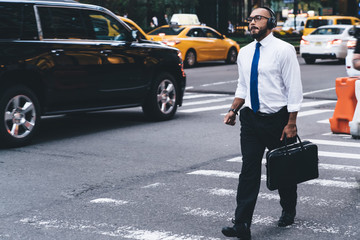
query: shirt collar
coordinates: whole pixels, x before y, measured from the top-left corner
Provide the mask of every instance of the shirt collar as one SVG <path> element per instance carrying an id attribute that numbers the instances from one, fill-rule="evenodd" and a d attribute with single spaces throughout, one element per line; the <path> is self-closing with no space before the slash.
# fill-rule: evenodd
<path id="1" fill-rule="evenodd" d="M 261 46 L 266 47 L 269 43 L 270 45 L 270 43 L 274 37 L 272 31 L 270 34 L 260 41 Z M 255 39 L 255 43 L 257 42 Z"/>

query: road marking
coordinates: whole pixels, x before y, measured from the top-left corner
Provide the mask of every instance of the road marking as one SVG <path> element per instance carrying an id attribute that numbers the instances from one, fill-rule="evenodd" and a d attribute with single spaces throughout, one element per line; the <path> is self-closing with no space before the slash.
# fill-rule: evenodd
<path id="1" fill-rule="evenodd" d="M 314 139 L 307 139 L 310 141 L 316 144 L 325 145 L 339 146 L 348 147 L 356 147 L 360 148 L 360 143 L 356 142 L 351 142 L 335 141 L 326 140 Z"/>
<path id="2" fill-rule="evenodd" d="M 303 93 L 303 97 L 304 96 L 316 93 L 324 92 L 328 91 L 335 90 L 335 87 L 331 88 L 330 88 L 319 90 L 314 91 L 310 92 Z"/>
<path id="3" fill-rule="evenodd" d="M 223 109 L 227 109 L 230 107 L 231 103 L 228 104 L 224 105 L 221 105 L 213 106 L 198 108 L 189 109 L 183 110 L 178 111 L 180 112 L 187 113 L 191 113 L 209 111 Z M 300 112 L 298 113 L 298 117 L 302 117 L 307 116 L 324 113 L 327 112 L 332 112 L 335 110 L 323 109 L 319 109 L 321 110 L 315 109 L 317 110 L 312 110 Z M 220 115 L 226 115 L 226 113 L 224 113 Z M 186 107 L 186 104 L 185 105 Z"/>
<path id="4" fill-rule="evenodd" d="M 336 103 L 338 101 L 330 100 L 325 100 L 323 101 L 317 101 L 307 102 L 303 102 L 301 105 L 302 109 L 304 107 L 310 107 L 323 105 L 332 103 Z"/>
<path id="5" fill-rule="evenodd" d="M 191 113 L 200 112 L 216 110 L 229 108 L 229 104 L 225 104 L 227 105 L 213 106 L 200 108 L 188 109 L 184 110 L 180 110 L 179 112 L 186 113 Z"/>
<path id="6" fill-rule="evenodd" d="M 330 124 L 329 119 L 325 119 L 323 120 L 317 121 L 317 123 L 326 124 Z"/>
<path id="7" fill-rule="evenodd" d="M 160 183 L 159 182 L 145 186 L 141 187 L 145 189 L 148 188 L 155 188 L 161 186 L 165 186 L 165 184 L 164 183 Z"/>
<path id="8" fill-rule="evenodd" d="M 111 199 L 112 198 L 100 198 L 92 200 L 91 199 L 90 203 L 107 204 L 122 205 L 124 205 L 128 203 L 127 201 Z"/>
<path id="9" fill-rule="evenodd" d="M 342 165 L 329 164 L 319 163 L 318 165 L 320 169 L 331 170 L 343 171 L 354 172 L 360 173 L 360 167 L 356 166 Z M 242 157 L 236 157 L 225 161 L 232 162 L 236 162 L 241 163 L 242 161 Z M 262 163 L 265 164 L 266 160 L 265 158 L 264 158 Z M 336 153 L 338 154 L 342 156 L 342 153 Z M 322 153 L 321 151 L 320 153 Z M 327 153 L 329 153 L 328 151 Z M 353 155 L 352 157 L 354 157 Z"/>
<path id="10" fill-rule="evenodd" d="M 332 180 L 320 179 L 316 179 L 301 183 L 303 184 L 312 185 L 318 185 L 326 187 L 335 187 L 349 189 L 360 189 L 359 183 L 355 182 L 336 181 Z M 239 177 L 239 173 L 235 172 L 222 171 L 216 170 L 199 170 L 191 172 L 186 174 L 193 175 L 212 176 L 216 177 L 233 178 L 237 179 Z M 266 175 L 262 175 L 261 178 L 262 181 L 266 181 Z"/>
<path id="11" fill-rule="evenodd" d="M 298 113 L 298 117 L 310 116 L 311 115 L 319 114 L 327 112 L 332 112 L 335 110 L 323 109 L 317 109 L 313 110 L 305 111 L 301 111 Z"/>
<path id="12" fill-rule="evenodd" d="M 186 106 L 196 105 L 207 104 L 216 102 L 220 102 L 224 101 L 231 100 L 234 98 L 232 97 L 226 97 L 224 98 L 220 98 L 209 100 L 200 101 L 194 102 L 187 102 L 183 104 L 184 108 Z M 229 106 L 231 105 L 231 101 L 228 105 Z"/>
<path id="13" fill-rule="evenodd" d="M 328 226 L 312 221 L 307 221 L 299 220 L 295 218 L 295 223 L 290 227 L 302 230 L 306 229 L 310 230 L 316 233 L 340 234 L 340 229 L 337 225 L 333 224 Z M 203 209 L 199 208 L 193 209 L 189 208 L 185 208 L 186 213 L 183 214 L 187 215 L 191 215 L 199 217 L 212 217 L 216 219 L 224 218 L 224 216 L 228 216 L 230 213 L 220 212 L 215 212 L 211 210 Z M 272 226 L 276 225 L 278 219 L 268 216 L 264 217 L 256 214 L 253 217 L 252 224 L 259 225 Z M 346 232 L 350 235 L 355 233 L 349 230 Z M 228 218 L 229 222 L 232 218 Z"/>
<path id="14" fill-rule="evenodd" d="M 221 240 L 218 238 L 216 238 L 198 235 L 184 234 L 178 234 L 168 231 L 152 230 L 140 229 L 130 226 L 122 226 L 118 227 L 117 225 L 105 223 L 96 223 L 84 220 L 71 222 L 69 221 L 53 219 L 47 220 L 38 219 L 36 216 L 32 218 L 24 218 L 19 221 L 24 224 L 28 224 L 36 228 L 41 228 L 49 230 L 50 229 L 55 229 L 76 231 L 113 237 L 117 237 L 126 239 L 145 240 L 195 240 L 193 239 L 200 240 Z"/>
<path id="15" fill-rule="evenodd" d="M 220 213 L 215 211 L 202 209 L 200 208 L 193 209 L 189 207 L 184 207 L 185 212 L 184 215 L 200 216 L 203 217 L 220 217 L 224 218 L 229 215 L 228 214 Z"/>
<path id="16" fill-rule="evenodd" d="M 301 196 L 298 199 L 299 203 L 304 204 L 308 204 L 312 206 L 326 207 L 339 208 L 343 208 L 348 207 L 348 203 L 344 200 L 339 200 L 325 199 L 313 197 Z M 236 196 L 236 190 L 229 189 L 213 188 L 211 189 L 197 189 L 200 191 L 204 191 L 210 194 L 211 195 L 218 196 L 222 196 L 226 197 L 230 196 L 232 197 Z M 259 198 L 267 200 L 276 200 L 276 201 L 280 200 L 280 198 L 278 194 L 260 192 L 258 196 Z"/>
<path id="17" fill-rule="evenodd" d="M 322 151 L 318 151 L 318 155 L 324 157 L 342 158 L 353 159 L 360 159 L 360 154 L 343 153 L 339 152 L 332 152 Z"/>
<path id="18" fill-rule="evenodd" d="M 237 80 L 231 80 L 229 81 L 215 82 L 216 83 L 204 84 L 200 86 L 202 87 L 215 86 L 220 85 L 233 83 L 237 83 L 239 81 Z"/>
<path id="19" fill-rule="evenodd" d="M 221 97 L 228 96 L 228 94 L 185 94 L 186 95 L 182 98 L 185 100 L 190 99 L 200 98 L 209 97 L 219 97 L 219 96 Z"/>

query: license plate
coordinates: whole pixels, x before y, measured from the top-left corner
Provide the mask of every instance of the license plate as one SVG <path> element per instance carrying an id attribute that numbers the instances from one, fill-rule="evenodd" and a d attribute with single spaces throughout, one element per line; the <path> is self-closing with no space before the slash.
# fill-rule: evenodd
<path id="1" fill-rule="evenodd" d="M 315 42 L 315 46 L 321 46 L 323 44 L 320 42 Z"/>

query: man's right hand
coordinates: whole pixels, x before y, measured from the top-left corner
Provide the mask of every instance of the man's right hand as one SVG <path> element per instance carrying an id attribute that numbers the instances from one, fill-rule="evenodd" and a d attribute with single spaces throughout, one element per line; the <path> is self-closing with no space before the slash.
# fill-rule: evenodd
<path id="1" fill-rule="evenodd" d="M 224 118 L 224 123 L 228 125 L 234 126 L 236 123 L 236 114 L 234 112 L 230 111 L 229 111 Z"/>

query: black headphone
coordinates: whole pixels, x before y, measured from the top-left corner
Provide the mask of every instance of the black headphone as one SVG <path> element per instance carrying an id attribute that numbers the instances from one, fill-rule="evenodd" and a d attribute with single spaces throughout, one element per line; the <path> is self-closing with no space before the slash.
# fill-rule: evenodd
<path id="1" fill-rule="evenodd" d="M 274 11 L 271 9 L 267 7 L 259 7 L 265 9 L 269 12 L 271 16 L 268 20 L 267 23 L 267 27 L 268 29 L 272 29 L 276 27 L 277 25 L 276 15 Z"/>

